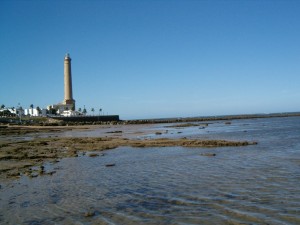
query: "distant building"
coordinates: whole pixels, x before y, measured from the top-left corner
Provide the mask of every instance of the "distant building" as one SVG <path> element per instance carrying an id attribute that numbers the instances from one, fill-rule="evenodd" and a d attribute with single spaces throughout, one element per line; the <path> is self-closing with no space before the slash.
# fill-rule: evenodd
<path id="1" fill-rule="evenodd" d="M 79 112 L 74 111 L 70 110 L 66 110 L 64 111 L 59 115 L 61 115 L 67 117 L 75 116 L 79 116 Z"/>
<path id="2" fill-rule="evenodd" d="M 35 117 L 42 116 L 46 116 L 47 114 L 47 109 L 41 109 L 38 107 L 36 108 L 34 108 L 24 109 L 24 115 L 27 116 L 31 116 Z"/>
<path id="3" fill-rule="evenodd" d="M 17 114 L 17 110 L 14 108 L 9 108 L 5 109 L 7 110 L 12 114 Z"/>
<path id="4" fill-rule="evenodd" d="M 68 110 L 72 110 L 72 105 L 60 103 L 56 104 L 48 106 L 47 105 L 47 109 L 48 109 L 50 114 L 56 114 L 60 115 L 61 114 L 65 111 Z"/>
<path id="5" fill-rule="evenodd" d="M 36 108 L 31 108 L 27 109 L 24 109 L 24 115 L 29 116 L 40 116 L 40 113 L 38 109 Z"/>

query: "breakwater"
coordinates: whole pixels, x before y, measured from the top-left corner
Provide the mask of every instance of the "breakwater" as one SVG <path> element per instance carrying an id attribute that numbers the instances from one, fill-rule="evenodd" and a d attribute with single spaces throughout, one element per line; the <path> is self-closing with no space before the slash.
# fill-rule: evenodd
<path id="1" fill-rule="evenodd" d="M 214 116 L 194 117 L 187 117 L 167 118 L 146 119 L 128 120 L 124 123 L 128 124 L 145 124 L 164 123 L 168 123 L 189 122 L 200 122 L 207 121 L 228 120 L 249 119 L 268 118 L 285 117 L 289 117 L 300 116 L 300 112 L 289 112 L 285 113 L 280 113 L 260 114 L 251 114 L 231 115 Z"/>

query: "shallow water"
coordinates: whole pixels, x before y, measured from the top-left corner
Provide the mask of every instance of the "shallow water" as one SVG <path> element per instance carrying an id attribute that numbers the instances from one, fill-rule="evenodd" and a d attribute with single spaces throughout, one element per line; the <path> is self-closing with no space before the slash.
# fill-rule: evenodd
<path id="1" fill-rule="evenodd" d="M 57 170 L 53 176 L 43 176 L 32 179 L 24 177 L 17 181 L 2 183 L 0 191 L 0 224 L 186 224 L 300 224 L 300 117 L 281 118 L 246 120 L 233 120 L 230 125 L 225 125 L 224 121 L 214 122 L 204 129 L 197 127 L 189 127 L 181 129 L 171 128 L 165 128 L 166 125 L 157 125 L 156 129 L 169 130 L 158 137 L 186 136 L 190 138 L 213 139 L 242 140 L 257 141 L 258 145 L 239 147 L 211 148 L 185 148 L 179 147 L 157 148 L 134 148 L 124 147 L 113 150 L 106 151 L 105 155 L 93 158 L 86 156 L 64 159 L 58 163 L 45 165 L 48 171 Z M 202 156 L 201 153 L 216 153 L 215 157 Z M 104 166 L 112 163 L 116 165 L 112 167 Z M 146 135 L 151 139 L 157 136 Z M 89 211 L 92 216 L 85 216 Z"/>

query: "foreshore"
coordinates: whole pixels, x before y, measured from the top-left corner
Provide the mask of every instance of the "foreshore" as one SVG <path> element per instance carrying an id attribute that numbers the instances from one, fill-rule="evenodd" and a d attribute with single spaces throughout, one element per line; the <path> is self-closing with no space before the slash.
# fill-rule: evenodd
<path id="1" fill-rule="evenodd" d="M 116 148 L 122 146 L 136 147 L 140 148 L 149 147 L 171 147 L 175 146 L 190 147 L 216 147 L 243 146 L 257 143 L 253 142 L 241 141 L 211 140 L 196 140 L 183 137 L 179 138 L 159 138 L 161 131 L 150 129 L 151 125 L 115 125 L 65 126 L 1 126 L 0 133 L 2 137 L 0 140 L 0 179 L 4 179 L 17 178 L 24 175 L 31 177 L 45 174 L 43 170 L 43 164 L 46 162 L 56 163 L 61 158 L 69 157 L 88 156 L 94 157 L 101 155 L 102 151 Z M 97 137 L 62 137 L 56 134 L 67 131 L 71 132 L 92 131 L 96 129 L 99 134 Z M 209 125 L 206 124 L 188 124 L 179 124 L 178 129 L 187 126 L 199 126 L 200 129 Z M 136 138 L 139 136 L 147 135 L 152 133 L 157 138 Z M 32 169 L 38 167 L 38 170 Z M 21 139 L 28 136 L 29 138 Z"/>
<path id="2" fill-rule="evenodd" d="M 45 174 L 42 169 L 37 171 L 32 168 L 39 167 L 43 168 L 43 164 L 47 162 L 55 163 L 62 158 L 70 157 L 87 156 L 94 157 L 100 155 L 102 151 L 124 146 L 143 148 L 148 147 L 172 147 L 176 146 L 200 148 L 201 147 L 217 147 L 242 146 L 256 144 L 256 142 L 249 142 L 246 140 L 230 141 L 226 140 L 204 140 L 190 139 L 183 136 L 168 136 L 168 138 L 161 138 L 162 132 L 168 132 L 168 129 L 182 129 L 195 126 L 204 129 L 211 123 L 218 120 L 227 125 L 230 125 L 231 120 L 281 117 L 300 116 L 300 113 L 277 113 L 275 114 L 266 114 L 244 115 L 231 116 L 209 117 L 177 118 L 146 120 L 136 120 L 107 122 L 93 125 L 84 123 L 79 125 L 72 123 L 59 123 L 55 120 L 37 125 L 30 125 L 0 124 L 0 179 L 6 179 L 17 178 L 24 175 L 31 177 Z M 154 130 L 153 125 L 165 123 L 164 130 Z M 81 132 L 92 132 L 97 129 L 97 135 L 88 136 L 90 135 L 81 136 Z M 64 132 L 69 132 L 70 137 L 60 136 Z M 147 139 L 147 135 L 153 136 Z M 176 133 L 183 133 L 179 131 Z"/>

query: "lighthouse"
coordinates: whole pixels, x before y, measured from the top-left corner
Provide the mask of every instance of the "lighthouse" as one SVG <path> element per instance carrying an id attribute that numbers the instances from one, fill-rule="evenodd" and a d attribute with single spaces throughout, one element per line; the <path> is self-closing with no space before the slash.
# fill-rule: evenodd
<path id="1" fill-rule="evenodd" d="M 64 99 L 63 103 L 70 108 L 68 109 L 75 110 L 75 100 L 73 99 L 72 84 L 71 64 L 71 59 L 68 53 L 65 57 L 64 60 Z"/>

